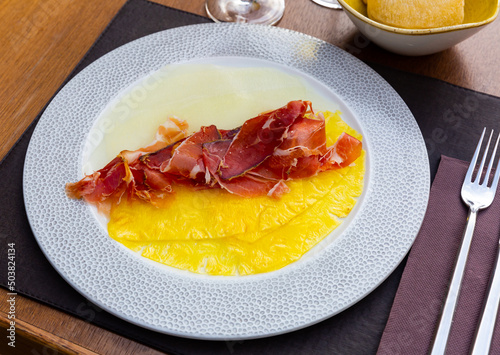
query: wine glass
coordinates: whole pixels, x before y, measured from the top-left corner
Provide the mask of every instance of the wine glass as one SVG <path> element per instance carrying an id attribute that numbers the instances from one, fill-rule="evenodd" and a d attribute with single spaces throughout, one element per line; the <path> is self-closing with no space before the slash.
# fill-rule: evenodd
<path id="1" fill-rule="evenodd" d="M 334 9 L 342 9 L 341 5 L 336 1 L 338 0 L 311 0 L 314 2 L 322 6 Z"/>
<path id="2" fill-rule="evenodd" d="M 257 24 L 272 25 L 278 22 L 283 16 L 285 5 L 284 0 L 206 0 L 205 5 L 206 11 L 209 17 L 216 22 L 235 22 Z"/>

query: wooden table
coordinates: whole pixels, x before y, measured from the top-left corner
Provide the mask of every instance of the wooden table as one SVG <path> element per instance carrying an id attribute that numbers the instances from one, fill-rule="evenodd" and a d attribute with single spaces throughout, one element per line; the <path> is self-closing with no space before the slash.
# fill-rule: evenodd
<path id="1" fill-rule="evenodd" d="M 56 91 L 121 7 L 126 0 L 36 0 L 30 1 L 4 0 L 0 5 L 0 76 L 1 80 L 0 95 L 1 128 L 0 133 L 0 159 L 4 156 Z M 441 53 L 418 58 L 398 56 L 380 49 L 363 38 L 343 12 L 323 8 L 308 0 L 287 0 L 285 14 L 278 26 L 302 32 L 317 37 L 340 47 L 362 59 L 440 79 L 464 87 L 500 97 L 500 45 L 500 22 L 496 21 L 469 40 Z M 47 354 L 46 347 L 53 353 L 97 354 L 157 354 L 154 350 L 24 297 L 17 296 L 16 303 L 16 354 Z M 154 0 L 162 4 L 201 15 L 206 16 L 203 0 Z M 0 325 L 7 327 L 8 304 L 3 300 L 0 304 Z M 0 343 L 0 354 L 8 351 L 5 338 Z M 7 300 L 5 289 L 0 289 L 0 299 Z"/>

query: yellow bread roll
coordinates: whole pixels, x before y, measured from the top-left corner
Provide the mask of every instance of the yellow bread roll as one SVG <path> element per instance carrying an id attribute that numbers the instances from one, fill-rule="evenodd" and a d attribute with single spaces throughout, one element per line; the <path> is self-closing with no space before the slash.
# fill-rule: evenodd
<path id="1" fill-rule="evenodd" d="M 464 0 L 366 0 L 367 6 L 368 17 L 378 22 L 395 27 L 415 29 L 434 28 L 456 25 L 462 23 L 464 19 Z"/>

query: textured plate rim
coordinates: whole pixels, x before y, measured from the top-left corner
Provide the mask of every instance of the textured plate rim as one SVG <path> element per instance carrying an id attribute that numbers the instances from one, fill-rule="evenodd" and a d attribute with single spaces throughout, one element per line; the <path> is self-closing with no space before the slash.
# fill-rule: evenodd
<path id="1" fill-rule="evenodd" d="M 36 239 L 45 255 L 62 277 L 90 301 L 111 313 L 130 322 L 152 330 L 184 337 L 217 340 L 249 339 L 280 334 L 306 327 L 338 313 L 362 299 L 388 277 L 406 255 L 420 227 L 427 204 L 430 181 L 429 164 L 423 139 L 413 116 L 397 93 L 373 70 L 357 59 L 336 47 L 304 34 L 272 27 L 226 24 L 202 24 L 176 28 L 144 37 L 114 50 L 90 65 L 72 79 L 50 103 L 36 127 L 26 155 L 23 188 L 28 218 Z M 150 46 L 159 43 L 169 46 L 171 41 L 176 42 L 168 48 L 181 51 L 165 59 L 162 65 L 196 58 L 226 55 L 249 56 L 272 61 L 295 68 L 322 82 L 342 98 L 346 104 L 356 112 L 375 155 L 372 165 L 374 185 L 365 187 L 368 201 L 341 241 L 301 268 L 278 272 L 273 276 L 252 281 L 217 278 L 178 277 L 167 272 L 160 272 L 147 262 L 135 267 L 155 273 L 143 290 L 134 290 L 135 295 L 121 295 L 127 300 L 137 295 L 147 303 L 127 305 L 116 301 L 116 294 L 97 290 L 89 282 L 94 277 L 110 282 L 110 277 L 98 274 L 107 261 L 91 246 L 82 246 L 82 250 L 73 251 L 69 258 L 59 255 L 60 250 L 54 250 L 67 236 L 56 217 L 66 211 L 48 205 L 42 219 L 36 210 L 47 201 L 37 188 L 41 177 L 34 173 L 36 165 L 47 163 L 46 169 L 55 169 L 49 153 L 40 163 L 40 147 L 57 144 L 47 133 L 54 121 L 62 120 L 58 109 L 69 101 L 74 105 L 90 105 L 89 111 L 97 114 L 117 89 L 159 68 L 146 62 L 149 54 L 154 59 L 163 52 Z M 161 303 L 155 293 L 155 283 L 166 280 L 175 283 L 194 306 L 183 319 L 177 316 L 187 304 Z M 397 244 L 397 248 L 389 254 L 359 226 L 366 216 L 372 218 L 384 216 L 388 219 L 383 233 L 392 236 L 383 242 Z M 97 82 L 96 72 L 111 81 L 119 66 L 131 67 L 136 66 L 130 75 L 113 82 L 114 88 L 104 85 L 110 97 L 96 97 L 85 91 L 88 80 Z M 383 138 L 393 138 L 388 147 L 401 149 L 402 139 L 408 139 L 415 150 L 410 153 L 402 149 L 403 156 L 376 157 L 381 143 L 376 133 L 382 133 Z M 377 192 L 381 183 L 378 177 L 410 201 L 404 206 L 392 205 Z M 207 310 L 230 296 L 241 297 L 241 292 L 248 292 L 248 300 L 233 300 L 232 314 L 218 313 L 207 319 Z M 345 258 L 363 257 L 352 269 L 337 271 L 323 264 L 339 253 Z M 88 236 L 91 242 L 102 243 L 107 252 L 124 259 L 118 266 L 138 262 L 123 255 L 123 250 L 98 237 Z M 373 101 L 371 90 L 380 90 L 396 107 L 398 112 L 383 112 L 384 108 Z M 112 270 L 113 276 L 120 278 L 115 286 L 125 291 L 124 285 L 128 282 L 138 286 L 137 275 L 123 276 L 119 270 Z M 364 238 L 379 250 L 360 250 L 359 243 L 345 255 L 341 252 L 357 238 Z M 304 305 L 304 290 L 290 280 L 301 281 L 306 288 L 312 284 L 318 288 L 319 296 L 307 299 L 310 304 Z M 339 273 L 328 277 L 326 290 L 324 280 L 303 279 L 312 270 L 331 271 Z M 88 265 L 84 279 L 74 263 L 94 254 L 99 256 Z M 143 314 L 156 304 L 169 307 L 159 314 L 160 319 L 151 319 Z M 70 173 L 61 176 L 64 182 L 73 180 L 80 161 L 68 162 Z M 388 117 L 377 118 L 366 113 L 368 105 L 374 105 Z M 393 133 L 381 132 L 381 128 L 376 128 L 380 120 L 389 120 Z M 277 49 L 289 52 L 276 54 L 268 45 L 278 39 L 282 41 Z M 342 82 L 343 74 L 350 78 L 359 72 L 365 76 L 363 80 L 354 78 L 352 83 Z M 201 287 L 205 297 L 203 304 L 194 298 L 200 295 L 191 292 Z M 82 202 L 75 213 L 88 213 L 88 222 L 93 218 Z M 137 50 L 148 51 L 143 59 L 128 55 Z M 83 142 L 79 141 L 69 148 L 70 152 L 81 151 Z M 391 176 L 396 166 L 403 167 L 403 176 Z M 340 67 L 332 67 L 328 61 L 335 57 Z M 372 96 L 365 98 L 361 91 L 365 86 Z M 262 300 L 273 300 L 270 306 L 262 306 Z M 56 181 L 42 181 L 53 189 Z M 63 192 L 53 197 L 59 201 L 65 197 Z M 339 303 L 336 292 L 347 298 Z M 347 290 L 338 291 L 338 286 L 346 284 Z M 403 158 L 413 158 L 411 167 Z M 46 215 L 50 219 L 55 226 L 46 224 Z M 337 87 L 335 80 L 340 80 L 345 86 Z M 84 225 L 90 229 L 84 233 L 92 233 L 92 226 Z M 72 218 L 71 213 L 61 219 Z M 372 273 L 368 280 L 364 273 Z M 380 205 L 387 209 L 381 213 Z M 387 262 L 381 267 L 377 262 Z M 186 41 L 195 48 L 187 47 Z M 235 312 L 234 307 L 243 307 Z M 68 244 L 76 242 L 70 238 Z M 374 82 L 366 82 L 367 77 Z M 54 227 L 62 228 L 54 232 Z M 74 97 L 78 93 L 82 98 Z"/>

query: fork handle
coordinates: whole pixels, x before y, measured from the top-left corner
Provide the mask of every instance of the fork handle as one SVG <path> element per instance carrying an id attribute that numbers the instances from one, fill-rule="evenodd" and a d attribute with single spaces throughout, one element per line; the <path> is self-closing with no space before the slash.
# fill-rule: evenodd
<path id="1" fill-rule="evenodd" d="M 489 288 L 487 300 L 483 310 L 479 327 L 476 336 L 473 349 L 471 355 L 481 355 L 489 353 L 490 348 L 498 311 L 500 299 L 500 259 L 497 251 L 495 267 L 493 271 L 493 276 Z M 499 248 L 500 250 L 500 243 Z"/>
<path id="2" fill-rule="evenodd" d="M 445 353 L 446 347 L 458 297 L 460 290 L 468 255 L 477 218 L 477 209 L 471 208 L 468 215 L 466 227 L 463 236 L 461 247 L 457 258 L 447 296 L 441 316 L 438 328 L 434 338 L 434 341 L 432 346 L 431 355 L 441 355 Z"/>

